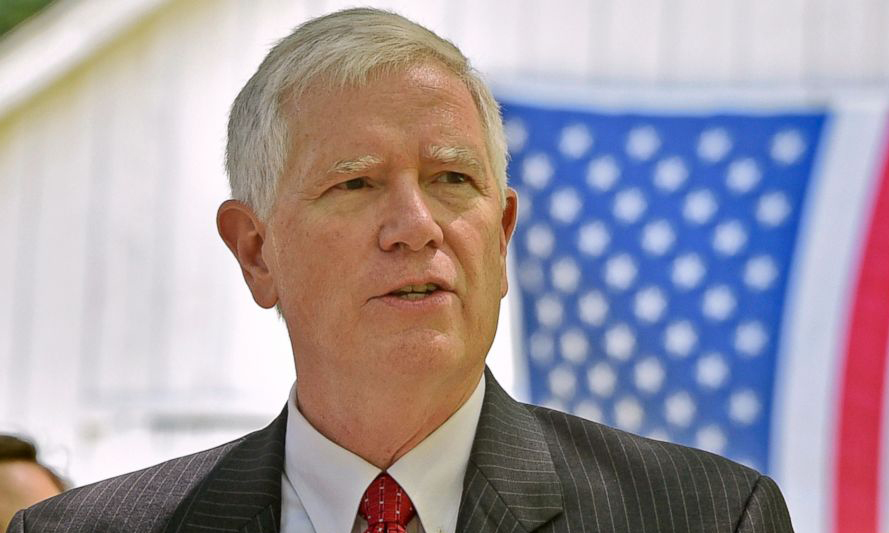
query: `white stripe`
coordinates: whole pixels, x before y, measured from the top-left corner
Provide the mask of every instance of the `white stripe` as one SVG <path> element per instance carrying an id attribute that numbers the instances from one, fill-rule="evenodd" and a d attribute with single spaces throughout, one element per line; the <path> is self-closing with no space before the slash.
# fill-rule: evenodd
<path id="1" fill-rule="evenodd" d="M 773 423 L 772 469 L 786 497 L 795 529 L 812 533 L 831 532 L 833 497 L 833 463 L 837 398 L 849 304 L 854 292 L 854 279 L 861 243 L 863 214 L 869 212 L 872 191 L 882 155 L 887 104 L 883 97 L 854 102 L 839 100 L 832 111 L 836 112 L 826 126 L 821 157 L 817 162 L 800 228 L 801 240 L 796 251 L 784 316 L 784 335 L 781 341 L 776 380 L 776 399 Z"/>

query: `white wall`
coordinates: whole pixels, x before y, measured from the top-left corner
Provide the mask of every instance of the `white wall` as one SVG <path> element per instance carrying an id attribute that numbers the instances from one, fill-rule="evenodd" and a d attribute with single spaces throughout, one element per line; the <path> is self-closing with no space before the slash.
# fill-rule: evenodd
<path id="1" fill-rule="evenodd" d="M 134 25 L 45 86 L 0 115 L 0 429 L 18 429 L 39 436 L 52 461 L 82 483 L 215 443 L 266 423 L 281 408 L 293 375 L 286 333 L 274 315 L 253 305 L 236 265 L 214 232 L 215 209 L 228 193 L 221 164 L 227 107 L 273 41 L 306 18 L 351 4 L 343 1 L 245 0 L 173 0 L 158 3 Z M 561 0 L 544 2 L 533 0 L 404 0 L 368 3 L 400 11 L 455 41 L 492 80 L 592 80 L 600 84 L 833 86 L 839 84 L 887 86 L 889 68 L 889 4 L 880 0 Z M 497 372 L 508 385 L 512 381 L 508 332 L 499 336 L 493 357 Z M 0 49 L 0 64 L 16 58 L 16 46 Z M 124 0 L 77 0 L 84 4 Z"/>

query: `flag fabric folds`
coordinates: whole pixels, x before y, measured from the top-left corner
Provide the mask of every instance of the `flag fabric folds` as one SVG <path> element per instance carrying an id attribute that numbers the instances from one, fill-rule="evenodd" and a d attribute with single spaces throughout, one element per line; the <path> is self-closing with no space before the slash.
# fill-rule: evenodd
<path id="1" fill-rule="evenodd" d="M 889 186 L 885 177 L 885 102 L 849 105 L 838 102 L 756 105 L 746 103 L 693 106 L 612 105 L 515 95 L 501 97 L 511 156 L 509 176 L 520 197 L 520 220 L 512 245 L 513 275 L 521 306 L 520 343 L 531 401 L 556 407 L 639 434 L 710 450 L 771 474 L 784 488 L 797 530 L 818 532 L 875 531 L 886 526 L 883 422 L 889 302 Z"/>

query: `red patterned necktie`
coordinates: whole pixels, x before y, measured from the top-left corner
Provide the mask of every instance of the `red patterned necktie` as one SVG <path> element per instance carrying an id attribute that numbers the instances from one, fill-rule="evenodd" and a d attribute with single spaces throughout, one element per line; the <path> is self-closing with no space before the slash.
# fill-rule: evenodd
<path id="1" fill-rule="evenodd" d="M 415 510 L 408 496 L 392 477 L 385 473 L 381 473 L 369 486 L 365 493 L 358 510 L 359 515 L 367 520 L 368 526 L 365 533 L 405 533 L 407 524 L 415 514 Z"/>

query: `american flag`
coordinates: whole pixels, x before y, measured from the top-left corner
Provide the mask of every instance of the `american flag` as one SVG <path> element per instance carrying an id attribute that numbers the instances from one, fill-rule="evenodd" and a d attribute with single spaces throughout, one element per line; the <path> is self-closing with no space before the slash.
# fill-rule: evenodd
<path id="1" fill-rule="evenodd" d="M 511 157 L 509 176 L 520 197 L 520 220 L 512 245 L 514 273 L 520 294 L 522 347 L 531 400 L 642 435 L 710 450 L 771 474 L 783 486 L 797 530 L 828 533 L 888 530 L 889 520 L 885 487 L 889 478 L 883 437 L 889 296 L 889 183 L 885 171 L 885 102 L 866 106 L 724 106 L 640 111 L 502 97 Z"/>

